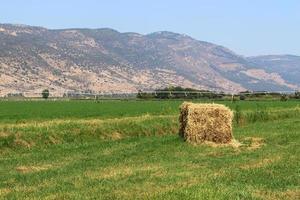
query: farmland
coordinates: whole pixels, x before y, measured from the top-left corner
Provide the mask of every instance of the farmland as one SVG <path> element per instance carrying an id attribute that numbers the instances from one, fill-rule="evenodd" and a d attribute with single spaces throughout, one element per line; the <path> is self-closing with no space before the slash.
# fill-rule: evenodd
<path id="1" fill-rule="evenodd" d="M 178 107 L 183 102 L 178 100 L 154 101 L 135 101 L 0 101 L 0 199 L 190 199 L 297 199 L 300 195 L 299 147 L 300 137 L 300 102 L 295 100 L 286 102 L 276 101 L 219 101 L 235 111 L 234 128 L 234 137 L 243 144 L 240 148 L 224 147 L 216 147 L 205 145 L 195 146 L 187 144 L 178 137 Z"/>

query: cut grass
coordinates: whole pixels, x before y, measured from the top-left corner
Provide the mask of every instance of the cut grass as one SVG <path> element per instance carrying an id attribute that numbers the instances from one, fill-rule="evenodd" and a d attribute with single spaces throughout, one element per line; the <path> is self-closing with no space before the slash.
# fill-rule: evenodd
<path id="1" fill-rule="evenodd" d="M 150 103 L 144 102 L 146 107 L 137 115 L 138 111 L 132 110 L 126 115 L 118 116 L 107 114 L 98 118 L 92 117 L 87 113 L 82 117 L 72 117 L 59 115 L 57 118 L 53 112 L 51 117 L 29 116 L 21 123 L 16 123 L 13 119 L 0 121 L 0 130 L 1 143 L 0 152 L 0 199 L 298 199 L 299 195 L 300 177 L 299 165 L 300 119 L 298 114 L 290 113 L 290 109 L 298 105 L 294 103 L 288 108 L 276 105 L 267 107 L 267 118 L 254 121 L 250 120 L 245 113 L 255 113 L 256 106 L 254 101 L 251 110 L 249 104 L 240 106 L 246 122 L 240 126 L 234 125 L 234 137 L 243 144 L 240 148 L 222 147 L 214 148 L 207 145 L 195 146 L 186 144 L 177 136 L 178 126 L 178 118 L 171 111 L 163 114 L 144 114 L 151 113 Z M 168 107 L 168 102 L 164 102 L 164 106 Z M 123 107 L 125 102 L 119 102 Z M 173 100 L 170 105 L 175 106 Z"/>
<path id="2" fill-rule="evenodd" d="M 115 141 L 100 141 L 54 145 L 44 148 L 21 149 L 10 152 L 1 157 L 1 190 L 5 191 L 5 197 L 15 199 L 61 198 L 74 199 L 90 198 L 107 199 L 131 199 L 135 198 L 166 199 L 178 199 L 182 198 L 197 199 L 219 199 L 240 198 L 259 199 L 263 193 L 257 191 L 267 191 L 266 195 L 275 196 L 280 192 L 295 191 L 299 186 L 299 150 L 298 146 L 300 125 L 296 119 L 288 119 L 280 122 L 286 124 L 282 127 L 279 122 L 256 123 L 235 130 L 237 139 L 244 143 L 250 137 L 263 137 L 266 144 L 257 149 L 249 149 L 247 144 L 239 149 L 227 148 L 212 148 L 208 146 L 191 146 L 181 141 L 178 137 L 173 135 L 133 137 Z M 26 173 L 19 170 L 20 166 L 27 169 Z M 290 126 L 287 133 L 285 128 Z"/>
<path id="3" fill-rule="evenodd" d="M 134 136 L 158 136 L 172 134 L 177 135 L 179 126 L 178 121 L 178 115 L 143 115 L 139 116 L 107 119 L 93 119 L 89 118 L 85 119 L 63 119 L 45 120 L 36 122 L 31 120 L 24 123 L 0 123 L 0 148 L 30 148 L 34 146 L 47 146 L 55 144 L 70 143 L 79 143 L 97 140 L 117 140 Z M 250 123 L 254 123 L 260 119 L 259 121 L 266 121 L 293 118 L 300 118 L 300 110 L 291 108 L 286 110 L 281 110 L 264 111 L 262 116 L 261 112 L 256 110 L 241 112 L 238 124 L 234 126 L 244 126 Z M 254 121 L 252 117 L 258 115 L 260 116 L 255 119 Z"/>

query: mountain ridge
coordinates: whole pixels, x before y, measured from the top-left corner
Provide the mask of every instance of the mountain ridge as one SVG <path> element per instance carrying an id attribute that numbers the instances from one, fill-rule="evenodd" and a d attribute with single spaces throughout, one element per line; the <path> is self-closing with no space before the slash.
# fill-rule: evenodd
<path id="1" fill-rule="evenodd" d="M 59 29 L 49 29 L 41 27 L 25 26 L 18 26 L 10 24 L 0 24 L 0 95 L 17 92 L 39 93 L 43 88 L 49 88 L 51 92 L 61 95 L 67 91 L 114 92 L 135 92 L 139 90 L 151 90 L 168 86 L 179 86 L 223 91 L 228 92 L 237 92 L 245 90 L 296 90 L 300 88 L 300 83 L 296 78 L 300 72 L 300 59 L 296 56 L 287 58 L 287 55 L 270 55 L 274 58 L 288 59 L 275 62 L 263 56 L 249 57 L 242 56 L 223 46 L 195 39 L 187 35 L 164 31 L 160 31 L 148 34 L 142 34 L 130 32 L 122 33 L 110 28 L 90 29 L 81 28 Z M 292 70 L 283 70 L 279 67 L 284 67 Z"/>

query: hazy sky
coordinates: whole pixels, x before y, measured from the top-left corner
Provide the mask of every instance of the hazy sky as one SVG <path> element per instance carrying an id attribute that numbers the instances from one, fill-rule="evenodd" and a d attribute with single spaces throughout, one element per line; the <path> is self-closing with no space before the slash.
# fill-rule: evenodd
<path id="1" fill-rule="evenodd" d="M 273 54 L 295 54 L 300 55 L 300 0 L 1 0 L 0 5 L 0 23 L 14 23 L 43 26 L 49 28 L 98 28 L 107 27 L 116 29 L 122 32 L 132 32 L 147 33 L 165 30 L 187 34 L 197 39 L 216 43 L 227 47 L 233 50 L 239 54 L 248 55 Z"/>

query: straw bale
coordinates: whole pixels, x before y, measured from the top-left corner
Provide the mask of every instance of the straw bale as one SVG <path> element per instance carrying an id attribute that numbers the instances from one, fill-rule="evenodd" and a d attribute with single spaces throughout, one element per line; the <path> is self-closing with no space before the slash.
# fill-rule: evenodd
<path id="1" fill-rule="evenodd" d="M 232 125 L 233 113 L 230 109 L 223 105 L 217 104 L 197 104 L 184 102 L 180 107 L 180 115 L 179 119 L 180 123 L 179 134 L 186 141 L 193 144 L 198 144 L 203 143 L 208 141 L 220 144 L 225 144 L 231 142 L 233 138 L 232 131 Z"/>

